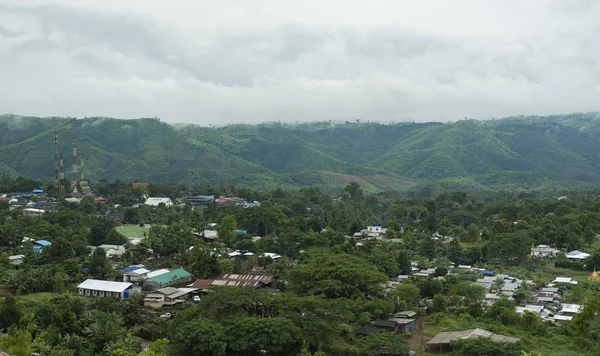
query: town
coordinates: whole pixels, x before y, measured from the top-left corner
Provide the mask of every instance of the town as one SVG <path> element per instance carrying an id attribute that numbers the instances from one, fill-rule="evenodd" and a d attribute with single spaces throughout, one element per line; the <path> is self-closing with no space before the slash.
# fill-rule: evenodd
<path id="1" fill-rule="evenodd" d="M 55 182 L 45 185 L 19 178 L 0 185 L 15 190 L 3 192 L 0 199 L 2 215 L 1 244 L 6 261 L 0 280 L 5 306 L 15 295 L 20 300 L 38 295 L 49 296 L 42 303 L 74 303 L 72 297 L 91 308 L 102 308 L 110 300 L 129 322 L 118 327 L 137 331 L 130 337 L 142 340 L 131 350 L 165 339 L 172 354 L 190 354 L 194 346 L 183 341 L 200 336 L 185 334 L 179 325 L 192 327 L 194 315 L 203 315 L 215 327 L 230 327 L 221 317 L 228 315 L 255 323 L 299 321 L 310 315 L 319 326 L 330 328 L 340 322 L 351 328 L 339 336 L 333 329 L 320 336 L 310 334 L 286 341 L 284 345 L 257 344 L 250 349 L 276 354 L 303 352 L 331 354 L 370 354 L 374 342 L 383 354 L 471 353 L 474 348 L 517 354 L 524 350 L 551 352 L 532 341 L 542 336 L 518 328 L 525 320 L 546 333 L 564 334 L 576 327 L 587 310 L 586 299 L 600 289 L 600 281 L 595 269 L 600 260 L 599 243 L 600 215 L 587 209 L 579 197 L 520 202 L 523 213 L 508 213 L 511 202 L 499 200 L 474 210 L 477 200 L 462 193 L 454 193 L 431 200 L 404 198 L 401 203 L 381 197 L 365 195 L 357 184 L 350 184 L 338 195 L 328 195 L 311 188 L 296 192 L 274 191 L 255 191 L 245 188 L 156 184 L 146 182 L 63 185 L 73 187 L 69 193 Z M 548 234 L 533 238 L 525 234 L 537 232 L 536 219 L 546 224 L 553 219 L 572 219 L 578 211 L 585 220 L 579 236 L 561 228 L 573 240 L 552 240 Z M 18 320 L 0 323 L 9 340 L 24 322 L 24 310 L 38 315 L 41 311 L 21 303 Z M 529 204 L 544 204 L 555 213 L 526 216 Z M 433 222 L 429 218 L 434 203 L 436 211 L 445 217 Z M 336 350 L 331 342 L 341 336 L 345 345 Z M 304 322 L 283 327 L 306 331 Z M 91 347 L 92 352 L 104 352 L 110 341 L 106 339 L 101 349 Z M 38 283 L 38 274 L 48 274 L 48 283 Z M 222 303 L 235 303 L 235 310 Z M 43 337 L 37 330 L 30 337 Z M 63 342 L 50 347 L 65 348 Z M 363 306 L 351 304 L 362 299 Z M 283 346 L 287 352 L 274 351 Z M 353 214 L 359 218 L 341 218 Z"/>

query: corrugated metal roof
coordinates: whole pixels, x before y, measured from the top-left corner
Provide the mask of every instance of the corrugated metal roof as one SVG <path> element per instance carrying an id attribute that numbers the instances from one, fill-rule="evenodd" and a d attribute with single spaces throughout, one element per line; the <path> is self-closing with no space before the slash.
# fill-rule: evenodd
<path id="1" fill-rule="evenodd" d="M 181 268 L 153 277 L 149 278 L 153 281 L 159 284 L 163 284 L 171 282 L 188 277 L 191 277 L 191 274 L 182 268 Z"/>
<path id="2" fill-rule="evenodd" d="M 108 281 L 91 279 L 88 279 L 76 287 L 79 288 L 92 290 L 112 292 L 117 292 L 121 293 L 133 285 L 131 284 L 133 283 Z"/>
<path id="3" fill-rule="evenodd" d="M 148 278 L 152 278 L 160 275 L 166 273 L 167 273 L 170 271 L 167 269 L 161 269 L 151 272 L 150 272 L 145 276 Z"/>
<path id="4" fill-rule="evenodd" d="M 131 271 L 130 273 L 138 275 L 143 275 L 151 272 L 151 271 L 145 268 L 139 268 Z"/>

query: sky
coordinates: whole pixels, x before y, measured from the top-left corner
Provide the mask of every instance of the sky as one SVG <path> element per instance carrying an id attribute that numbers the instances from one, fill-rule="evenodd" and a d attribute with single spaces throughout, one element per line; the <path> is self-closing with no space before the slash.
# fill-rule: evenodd
<path id="1" fill-rule="evenodd" d="M 0 0 L 0 112 L 20 115 L 85 117 L 98 116 L 123 118 L 158 117 L 167 122 L 218 125 L 271 121 L 296 122 L 329 120 L 398 121 L 451 121 L 463 118 L 486 119 L 517 115 L 538 115 L 600 111 L 600 1 L 592 0 L 438 0 L 309 0 L 295 1 L 273 0 L 127 0 Z"/>

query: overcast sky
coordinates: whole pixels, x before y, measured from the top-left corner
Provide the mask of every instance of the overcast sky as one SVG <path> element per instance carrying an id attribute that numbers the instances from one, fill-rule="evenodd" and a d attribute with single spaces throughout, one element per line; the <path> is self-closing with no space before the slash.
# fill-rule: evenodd
<path id="1" fill-rule="evenodd" d="M 240 122 L 337 120 L 414 121 L 445 121 L 467 117 L 483 119 L 521 114 L 541 114 L 600 111 L 600 1 L 592 0 L 443 0 L 437 1 L 397 0 L 305 0 L 299 1 L 277 0 L 61 0 L 0 0 L 0 113 L 43 116 L 107 116 L 123 118 L 158 117 L 165 121 L 216 125 Z"/>

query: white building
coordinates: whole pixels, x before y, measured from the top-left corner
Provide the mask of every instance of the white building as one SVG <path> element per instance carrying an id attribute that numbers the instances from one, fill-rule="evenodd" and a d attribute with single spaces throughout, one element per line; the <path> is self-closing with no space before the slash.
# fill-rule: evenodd
<path id="1" fill-rule="evenodd" d="M 151 272 L 151 271 L 145 268 L 139 268 L 132 271 L 124 273 L 123 276 L 123 282 L 135 282 L 146 278 L 147 274 Z"/>
<path id="2" fill-rule="evenodd" d="M 190 293 L 199 289 L 195 288 L 181 288 L 165 287 L 146 295 L 144 299 L 144 306 L 154 308 L 159 308 L 168 305 L 168 306 L 183 303 L 186 296 Z"/>
<path id="3" fill-rule="evenodd" d="M 45 211 L 41 209 L 30 208 L 27 208 L 23 209 L 23 215 L 34 216 L 40 216 L 44 214 L 45 212 Z"/>
<path id="4" fill-rule="evenodd" d="M 161 269 L 154 271 L 150 272 L 145 275 L 145 278 L 148 279 L 164 274 L 169 272 L 169 270 L 167 269 Z"/>
<path id="5" fill-rule="evenodd" d="M 140 293 L 141 289 L 137 287 L 134 287 L 132 283 L 119 282 L 99 280 L 92 279 L 88 279 L 77 286 L 79 295 L 86 296 L 113 297 L 121 299 L 128 299 L 132 293 Z"/>
<path id="6" fill-rule="evenodd" d="M 8 256 L 9 261 L 10 259 L 11 264 L 16 265 L 20 265 L 25 257 L 26 256 L 22 254 L 20 255 L 16 255 Z"/>
<path id="7" fill-rule="evenodd" d="M 549 257 L 556 257 L 560 251 L 547 245 L 539 245 L 537 246 L 532 248 L 531 251 L 531 256 L 534 257 L 540 257 L 544 258 Z"/>
<path id="8" fill-rule="evenodd" d="M 156 207 L 160 205 L 162 203 L 166 205 L 164 206 L 170 207 L 174 205 L 171 199 L 170 198 L 150 197 L 145 201 L 144 205 Z"/>
<path id="9" fill-rule="evenodd" d="M 372 226 L 368 226 L 367 228 L 356 233 L 354 235 L 355 238 L 378 239 L 381 239 L 386 233 L 387 232 L 387 228 L 382 227 L 381 224 L 377 225 L 373 224 Z"/>
<path id="10" fill-rule="evenodd" d="M 585 259 L 589 257 L 591 255 L 577 250 L 576 250 L 567 253 L 566 256 L 569 260 L 576 260 L 580 261 Z"/>

